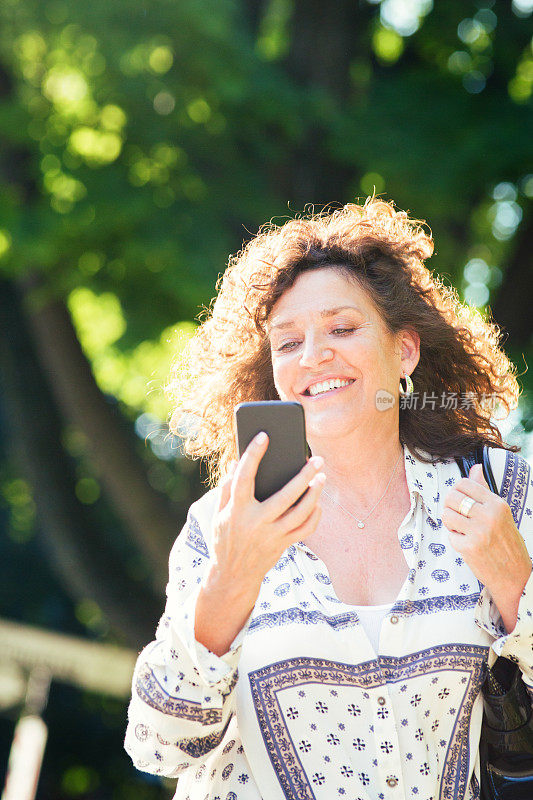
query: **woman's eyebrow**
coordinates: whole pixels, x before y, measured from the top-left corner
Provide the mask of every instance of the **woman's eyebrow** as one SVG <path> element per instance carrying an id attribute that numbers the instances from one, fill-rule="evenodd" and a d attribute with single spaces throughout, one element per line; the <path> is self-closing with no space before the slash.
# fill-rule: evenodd
<path id="1" fill-rule="evenodd" d="M 358 307 L 350 305 L 344 305 L 333 308 L 321 310 L 319 315 L 323 318 L 327 318 L 333 316 L 342 311 L 347 310 L 355 311 L 362 315 L 361 311 Z M 270 325 L 268 330 L 278 330 L 290 327 L 294 325 L 294 320 L 290 320 Z"/>

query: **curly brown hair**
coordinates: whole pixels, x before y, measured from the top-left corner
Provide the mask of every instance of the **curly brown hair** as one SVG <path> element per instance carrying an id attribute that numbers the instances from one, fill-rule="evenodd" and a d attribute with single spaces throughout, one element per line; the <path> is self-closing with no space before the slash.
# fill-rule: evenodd
<path id="1" fill-rule="evenodd" d="M 439 407 L 399 408 L 399 440 L 423 461 L 442 460 L 469 453 L 479 443 L 515 451 L 520 448 L 506 444 L 492 419 L 495 409 L 504 417 L 517 405 L 519 390 L 514 367 L 501 348 L 501 332 L 495 323 L 484 319 L 479 311 L 461 302 L 454 288 L 448 287 L 423 264 L 433 251 L 433 239 L 420 220 L 409 219 L 407 213 L 380 199 L 368 198 L 363 205 L 349 204 L 340 209 L 299 217 L 279 226 L 267 224 L 231 261 L 217 283 L 218 294 L 175 366 L 167 389 L 176 406 L 170 421 L 171 430 L 182 437 L 187 455 L 206 459 L 210 484 L 216 486 L 232 458 L 237 458 L 233 410 L 239 402 L 280 399 L 274 385 L 266 322 L 276 301 L 305 270 L 329 267 L 339 270 L 369 293 L 391 335 L 405 329 L 416 331 L 420 337 L 420 359 L 412 375 L 418 394 L 457 397 L 456 408 Z"/>

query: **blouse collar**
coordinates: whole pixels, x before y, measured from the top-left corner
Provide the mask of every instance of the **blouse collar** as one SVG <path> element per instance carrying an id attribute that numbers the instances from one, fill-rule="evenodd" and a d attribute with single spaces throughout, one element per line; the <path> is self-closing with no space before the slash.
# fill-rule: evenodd
<path id="1" fill-rule="evenodd" d="M 440 526 L 440 511 L 442 500 L 442 489 L 439 478 L 439 471 L 442 465 L 435 458 L 429 462 L 421 461 L 404 444 L 404 460 L 407 482 L 410 495 L 418 495 L 422 500 L 428 515 L 436 526 Z"/>

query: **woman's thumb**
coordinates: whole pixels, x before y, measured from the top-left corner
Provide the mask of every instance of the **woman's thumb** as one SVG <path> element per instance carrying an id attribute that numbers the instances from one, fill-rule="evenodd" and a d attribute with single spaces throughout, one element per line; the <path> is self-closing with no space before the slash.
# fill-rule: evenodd
<path id="1" fill-rule="evenodd" d="M 481 485 L 488 487 L 488 485 L 484 477 L 482 465 L 480 464 L 474 464 L 471 468 L 469 472 L 469 478 L 473 480 Z"/>
<path id="2" fill-rule="evenodd" d="M 221 493 L 219 503 L 219 510 L 225 507 L 229 500 L 231 495 L 232 480 L 238 463 L 236 460 L 231 460 L 228 471 L 221 484 Z"/>

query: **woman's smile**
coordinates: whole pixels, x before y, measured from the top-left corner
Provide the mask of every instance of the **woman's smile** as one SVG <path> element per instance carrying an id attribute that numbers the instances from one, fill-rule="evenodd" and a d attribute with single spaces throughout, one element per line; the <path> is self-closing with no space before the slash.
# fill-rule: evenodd
<path id="1" fill-rule="evenodd" d="M 349 379 L 339 378 L 333 379 L 324 379 L 320 381 L 311 383 L 308 387 L 302 394 L 302 396 L 310 400 L 316 401 L 327 395 L 328 397 L 332 395 L 343 391 L 351 386 L 356 380 L 352 378 Z"/>
<path id="2" fill-rule="evenodd" d="M 304 397 L 310 397 L 315 398 L 320 397 L 325 394 L 330 394 L 338 390 L 345 389 L 352 385 L 356 380 L 353 378 L 322 378 L 309 384 L 306 390 L 302 393 Z"/>

